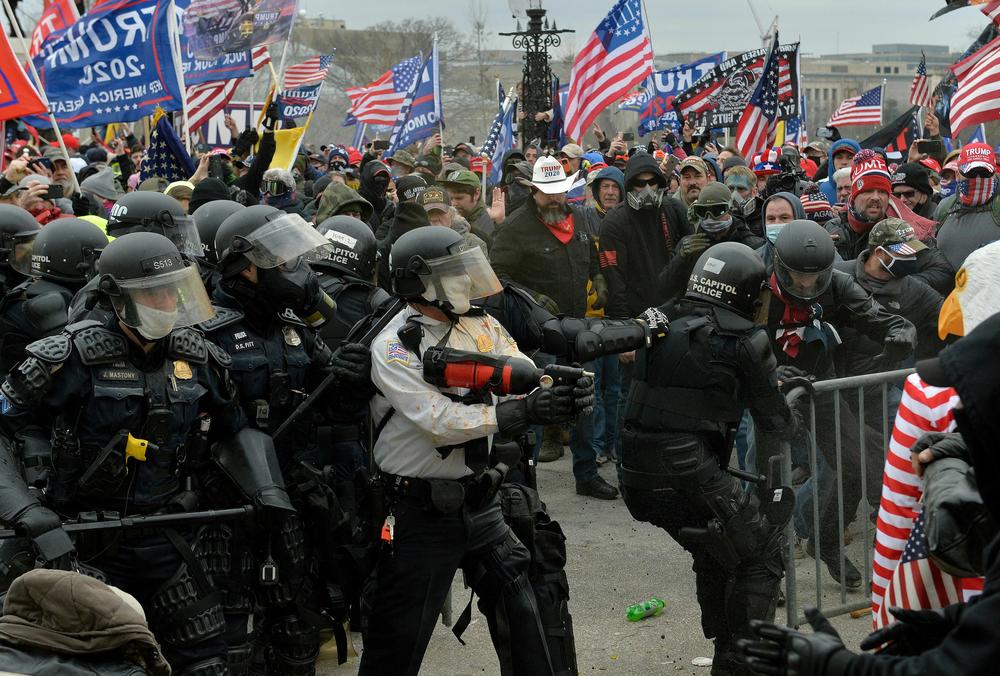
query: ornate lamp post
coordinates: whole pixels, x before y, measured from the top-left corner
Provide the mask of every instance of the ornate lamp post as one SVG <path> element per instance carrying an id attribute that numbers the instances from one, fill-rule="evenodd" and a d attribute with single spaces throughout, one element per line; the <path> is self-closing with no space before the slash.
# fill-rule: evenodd
<path id="1" fill-rule="evenodd" d="M 541 7 L 541 0 L 530 0 L 525 11 L 528 17 L 528 28 L 523 31 L 519 20 L 515 32 L 498 34 L 511 37 L 514 49 L 525 49 L 523 75 L 519 100 L 524 116 L 521 126 L 521 138 L 523 143 L 546 138 L 548 124 L 545 120 L 535 121 L 535 113 L 548 111 L 551 107 L 551 96 L 552 74 L 549 64 L 550 57 L 548 51 L 550 47 L 558 47 L 561 43 L 561 34 L 574 31 L 558 29 L 554 21 L 550 24 L 545 18 L 546 10 Z"/>

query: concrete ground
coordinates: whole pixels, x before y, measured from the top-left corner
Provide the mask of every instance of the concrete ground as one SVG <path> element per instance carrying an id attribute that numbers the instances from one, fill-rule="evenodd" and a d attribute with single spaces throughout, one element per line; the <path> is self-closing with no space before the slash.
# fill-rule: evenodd
<path id="1" fill-rule="evenodd" d="M 574 619 L 579 673 L 708 675 L 709 668 L 693 666 L 694 658 L 712 656 L 712 643 L 702 636 L 690 557 L 660 529 L 633 520 L 621 499 L 607 502 L 576 496 L 568 449 L 560 461 L 539 465 L 538 480 L 541 496 L 567 536 L 570 609 Z M 423 663 L 422 674 L 457 676 L 498 673 L 498 665 L 485 620 L 474 607 L 472 623 L 463 637 L 467 644 L 463 647 L 446 626 L 437 625 Z M 832 621 L 849 647 L 854 648 L 870 629 L 870 614 L 854 619 L 845 614 Z M 632 624 L 625 619 L 626 607 L 649 597 L 661 598 L 667 603 L 663 615 Z M 810 557 L 795 560 L 800 579 L 799 600 L 815 603 L 815 561 Z M 332 646 L 325 653 L 317 673 L 339 675 L 357 672 L 358 658 L 354 657 L 338 668 Z M 840 605 L 839 589 L 822 567 L 823 605 Z M 470 597 L 458 575 L 453 587 L 453 613 L 456 618 Z M 606 480 L 617 485 L 616 471 L 610 463 L 599 470 Z M 861 569 L 860 536 L 849 549 Z M 859 592 L 847 595 L 848 602 L 865 600 Z M 784 608 L 779 608 L 778 622 L 785 618 Z M 356 645 L 361 646 L 360 635 L 355 636 Z"/>

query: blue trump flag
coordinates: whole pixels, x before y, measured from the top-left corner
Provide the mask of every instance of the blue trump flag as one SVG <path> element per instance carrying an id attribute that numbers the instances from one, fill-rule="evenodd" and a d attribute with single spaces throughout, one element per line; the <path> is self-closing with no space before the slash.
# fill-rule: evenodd
<path id="1" fill-rule="evenodd" d="M 185 87 L 208 82 L 250 77 L 252 64 L 251 51 L 244 51 L 220 54 L 214 58 L 209 58 L 204 54 L 196 55 L 196 50 L 187 31 L 178 31 Z M 186 17 L 193 0 L 174 0 L 175 7 Z M 236 4 L 237 10 L 240 4 L 237 0 Z M 221 13 L 222 7 L 217 9 Z"/>
<path id="2" fill-rule="evenodd" d="M 170 111 L 181 110 L 181 82 L 172 42 L 175 20 L 171 4 L 154 0 L 112 0 L 91 10 L 66 29 L 54 33 L 46 39 L 34 60 L 53 113 L 62 127 L 73 128 L 98 126 L 114 122 L 130 122 L 152 114 L 157 107 Z M 47 117 L 34 116 L 25 119 L 27 123 L 44 128 L 52 126 Z"/>
<path id="3" fill-rule="evenodd" d="M 414 82 L 401 108 L 389 138 L 390 147 L 384 154 L 387 158 L 400 149 L 431 136 L 444 126 L 441 114 L 440 83 L 438 65 L 439 63 L 436 40 L 430 56 L 425 60 L 419 75 Z"/>
<path id="4" fill-rule="evenodd" d="M 492 163 L 492 169 L 490 175 L 490 185 L 498 185 L 502 177 L 503 167 L 502 161 L 504 157 L 513 147 L 514 118 L 517 105 L 516 97 L 510 98 L 506 97 L 504 102 L 492 123 L 481 151 L 481 155 L 489 157 Z"/>
<path id="5" fill-rule="evenodd" d="M 680 128 L 677 116 L 672 104 L 674 97 L 688 89 L 703 76 L 725 60 L 726 52 L 720 52 L 690 63 L 653 73 L 646 81 L 645 87 L 649 94 L 640 111 L 640 121 L 638 129 L 641 136 L 651 132 L 669 127 Z"/>

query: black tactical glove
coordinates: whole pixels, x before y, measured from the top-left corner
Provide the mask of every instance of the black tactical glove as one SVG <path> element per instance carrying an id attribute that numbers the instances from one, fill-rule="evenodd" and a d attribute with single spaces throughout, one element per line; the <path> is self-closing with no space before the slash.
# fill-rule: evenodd
<path id="1" fill-rule="evenodd" d="M 251 128 L 245 130 L 239 134 L 238 138 L 234 140 L 233 150 L 234 154 L 244 158 L 249 156 L 260 139 L 256 129 Z"/>
<path id="2" fill-rule="evenodd" d="M 697 233 L 684 236 L 679 242 L 677 246 L 677 253 L 681 258 L 686 259 L 695 258 L 712 245 L 712 242 L 706 234 L 702 233 Z"/>
<path id="3" fill-rule="evenodd" d="M 47 508 L 37 504 L 29 507 L 18 515 L 14 523 L 14 528 L 17 533 L 32 540 L 40 558 L 48 564 L 53 562 L 57 568 L 69 569 L 70 556 L 75 553 L 75 547 L 63 527 L 59 516 Z"/>
<path id="4" fill-rule="evenodd" d="M 893 362 L 898 362 L 903 360 L 910 356 L 914 347 L 913 342 L 907 335 L 890 335 L 885 337 L 884 341 L 883 354 L 888 361 Z"/>
<path id="5" fill-rule="evenodd" d="M 969 464 L 973 462 L 965 442 L 960 433 L 945 433 L 933 432 L 927 433 L 920 437 L 910 450 L 911 454 L 918 454 L 925 450 L 931 450 L 935 460 L 946 458 L 957 458 Z"/>
<path id="6" fill-rule="evenodd" d="M 265 129 L 272 131 L 274 130 L 279 119 L 279 108 L 276 102 L 272 102 L 266 110 L 264 119 L 262 123 Z"/>
<path id="7" fill-rule="evenodd" d="M 914 610 L 891 607 L 890 612 L 897 620 L 889 625 L 873 632 L 860 642 L 860 646 L 864 651 L 886 645 L 880 652 L 884 654 L 905 656 L 918 655 L 939 645 L 945 637 L 956 626 L 943 609 L 929 610 Z"/>
<path id="8" fill-rule="evenodd" d="M 554 315 L 561 314 L 557 303 L 549 297 L 540 293 L 533 294 L 535 302 L 542 306 L 545 310 Z"/>
<path id="9" fill-rule="evenodd" d="M 566 384 L 547 388 L 537 388 L 522 399 L 503 401 L 496 406 L 496 416 L 500 433 L 506 436 L 515 436 L 526 431 L 530 425 L 543 424 L 557 424 L 571 421 L 575 416 L 575 408 L 577 400 L 574 387 Z M 592 396 L 593 386 L 591 381 L 590 390 Z M 586 396 L 581 396 L 581 400 L 586 400 Z M 594 404 L 591 396 L 590 405 Z"/>
<path id="10" fill-rule="evenodd" d="M 599 274 L 592 279 L 592 284 L 596 297 L 592 305 L 594 310 L 600 310 L 605 308 L 608 300 L 609 291 L 607 281 L 603 275 Z"/>
<path id="11" fill-rule="evenodd" d="M 574 410 L 578 415 L 588 416 L 592 414 L 595 401 L 595 386 L 594 379 L 588 375 L 576 381 L 573 386 Z"/>
<path id="12" fill-rule="evenodd" d="M 336 374 L 338 380 L 343 384 L 366 384 L 370 382 L 371 354 L 368 347 L 359 343 L 345 343 L 336 350 L 330 363 L 330 370 Z"/>
<path id="13" fill-rule="evenodd" d="M 807 608 L 804 613 L 815 633 L 805 634 L 789 628 L 777 626 L 771 623 L 751 620 L 751 629 L 761 640 L 740 639 L 736 645 L 746 657 L 746 662 L 753 672 L 773 676 L 830 676 L 843 673 L 854 656 L 844 645 L 838 634 L 817 608 Z"/>

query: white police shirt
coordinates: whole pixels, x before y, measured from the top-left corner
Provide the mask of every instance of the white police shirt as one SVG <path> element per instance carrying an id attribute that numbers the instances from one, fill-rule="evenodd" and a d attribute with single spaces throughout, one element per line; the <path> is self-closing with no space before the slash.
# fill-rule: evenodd
<path id="1" fill-rule="evenodd" d="M 463 388 L 439 389 L 423 380 L 421 360 L 404 346 L 397 335 L 398 330 L 411 318 L 423 325 L 424 335 L 420 344 L 421 352 L 438 344 L 448 331 L 450 325 L 423 315 L 409 307 L 397 315 L 374 340 L 371 348 L 373 381 L 380 393 L 373 398 L 370 405 L 373 421 L 376 426 L 392 409 L 396 409 L 375 442 L 374 458 L 383 472 L 417 478 L 457 479 L 472 473 L 465 463 L 465 450 L 456 448 L 444 459 L 436 449 L 492 435 L 498 431 L 495 406 L 487 404 L 464 405 L 441 394 L 445 391 L 461 396 L 469 391 Z M 529 358 L 520 352 L 508 332 L 490 315 L 472 317 L 464 316 L 455 324 L 444 346 L 467 351 L 513 356 L 531 362 Z"/>

